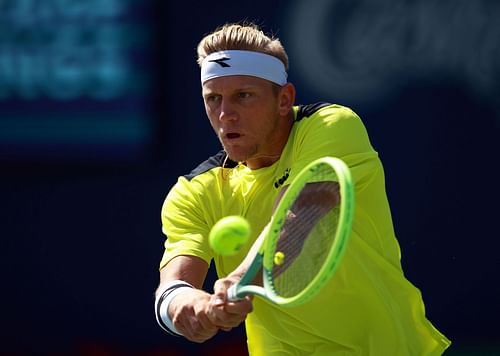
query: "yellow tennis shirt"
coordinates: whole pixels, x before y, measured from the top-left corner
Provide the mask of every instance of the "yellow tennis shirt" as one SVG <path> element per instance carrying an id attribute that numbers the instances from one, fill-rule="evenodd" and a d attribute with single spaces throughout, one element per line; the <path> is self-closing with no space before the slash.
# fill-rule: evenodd
<path id="1" fill-rule="evenodd" d="M 308 163 L 323 156 L 333 156 L 342 159 L 350 168 L 355 184 L 356 207 L 352 234 L 342 263 L 336 273 L 320 293 L 304 305 L 292 308 L 278 307 L 258 297 L 254 298 L 254 310 L 245 320 L 250 355 L 370 355 L 374 356 L 439 355 L 451 344 L 427 319 L 420 291 L 405 278 L 400 263 L 400 249 L 394 233 L 389 205 L 386 194 L 383 168 L 376 151 L 372 148 L 365 128 L 359 117 L 348 108 L 337 105 L 316 104 L 294 107 L 295 122 L 281 158 L 271 166 L 255 170 L 225 159 L 225 153 L 221 152 L 203 163 L 187 176 L 181 176 L 166 198 L 162 211 L 163 232 L 167 237 L 161 268 L 178 255 L 196 255 L 209 263 L 213 258 L 219 277 L 225 276 L 237 267 L 260 232 L 270 219 L 273 205 L 279 191 Z M 208 235 L 211 227 L 221 218 L 228 215 L 242 215 L 248 219 L 253 229 L 251 239 L 238 255 L 228 257 L 216 255 L 208 245 Z"/>

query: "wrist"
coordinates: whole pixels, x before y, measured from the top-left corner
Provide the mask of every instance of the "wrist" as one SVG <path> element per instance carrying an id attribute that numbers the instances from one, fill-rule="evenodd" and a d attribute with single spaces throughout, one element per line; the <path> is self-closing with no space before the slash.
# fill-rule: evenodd
<path id="1" fill-rule="evenodd" d="M 160 326 L 166 331 L 171 334 L 179 336 L 182 335 L 175 327 L 169 314 L 169 307 L 173 299 L 180 294 L 193 289 L 194 287 L 190 284 L 184 281 L 180 280 L 174 280 L 163 284 L 158 292 L 156 296 L 155 305 L 155 312 L 157 321 Z"/>

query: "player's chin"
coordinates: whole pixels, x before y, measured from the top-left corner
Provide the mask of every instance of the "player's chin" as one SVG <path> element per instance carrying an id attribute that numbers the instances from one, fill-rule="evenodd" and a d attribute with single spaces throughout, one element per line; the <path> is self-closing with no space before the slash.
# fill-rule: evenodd
<path id="1" fill-rule="evenodd" d="M 245 162 L 248 157 L 248 155 L 244 152 L 233 146 L 223 145 L 223 147 L 229 158 L 231 160 L 235 162 Z"/>

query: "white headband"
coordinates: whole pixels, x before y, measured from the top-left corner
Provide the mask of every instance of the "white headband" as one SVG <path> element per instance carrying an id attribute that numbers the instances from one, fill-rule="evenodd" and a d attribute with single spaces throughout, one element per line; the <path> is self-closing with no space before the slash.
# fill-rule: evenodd
<path id="1" fill-rule="evenodd" d="M 201 67 L 201 80 L 202 84 L 211 79 L 224 76 L 243 75 L 258 77 L 275 83 L 281 86 L 287 83 L 287 75 L 284 64 L 276 57 L 266 54 L 254 51 L 232 50 L 227 50 L 209 54 L 203 61 Z"/>

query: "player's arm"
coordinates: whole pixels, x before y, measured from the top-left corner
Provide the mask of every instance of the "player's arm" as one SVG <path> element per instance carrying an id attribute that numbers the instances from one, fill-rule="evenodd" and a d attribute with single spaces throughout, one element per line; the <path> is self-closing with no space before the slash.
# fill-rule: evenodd
<path id="1" fill-rule="evenodd" d="M 182 286 L 176 291 L 176 295 L 170 300 L 166 311 L 176 332 L 195 342 L 203 342 L 214 336 L 219 329 L 228 330 L 240 324 L 251 310 L 251 303 L 237 303 L 226 310 L 216 310 L 213 297 L 201 289 L 208 270 L 208 264 L 200 258 L 193 256 L 178 256 L 170 261 L 160 272 L 160 284 L 157 291 L 157 300 L 161 299 L 163 294 L 168 295 L 168 287 L 177 285 L 180 281 L 189 283 L 192 287 Z"/>

